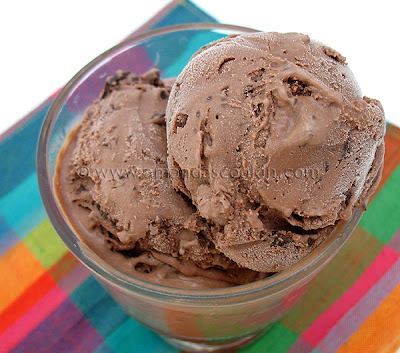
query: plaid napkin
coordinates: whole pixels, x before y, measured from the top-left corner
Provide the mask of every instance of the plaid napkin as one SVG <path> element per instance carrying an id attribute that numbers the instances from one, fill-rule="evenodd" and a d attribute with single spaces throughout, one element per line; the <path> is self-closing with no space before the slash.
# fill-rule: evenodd
<path id="1" fill-rule="evenodd" d="M 35 167 L 35 157 L 38 134 L 45 115 L 56 94 L 0 137 L 0 352 L 77 352 L 133 352 L 160 353 L 177 352 L 154 333 L 126 315 L 89 273 L 62 244 L 47 218 L 39 196 Z M 295 353 L 310 352 L 395 352 L 400 343 L 400 129 L 389 124 L 386 139 L 385 168 L 379 190 L 371 202 L 359 226 L 348 242 L 335 258 L 315 279 L 304 296 L 287 316 L 275 325 L 258 341 L 238 352 L 291 352 Z M 197 22 L 210 22 L 215 20 L 188 1 L 173 1 L 138 31 L 180 23 Z"/>

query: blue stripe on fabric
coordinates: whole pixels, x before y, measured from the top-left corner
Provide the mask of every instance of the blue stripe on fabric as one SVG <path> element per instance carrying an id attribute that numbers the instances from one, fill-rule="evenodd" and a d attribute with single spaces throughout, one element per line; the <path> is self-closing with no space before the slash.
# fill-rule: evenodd
<path id="1" fill-rule="evenodd" d="M 97 330 L 101 333 L 103 337 L 106 337 L 114 331 L 122 323 L 127 320 L 129 316 L 121 308 L 109 295 L 93 277 L 89 277 L 86 281 L 81 284 L 70 296 L 70 297 L 84 314 L 85 316 Z"/>
<path id="2" fill-rule="evenodd" d="M 46 214 L 42 204 L 38 188 L 36 172 L 33 172 L 16 187 L 0 199 L 0 212 L 9 226 L 15 231 L 19 238 L 23 239 L 28 234 L 46 218 Z"/>
<path id="3" fill-rule="evenodd" d="M 185 32 L 185 37 L 178 33 L 176 38 L 171 39 L 175 44 L 164 42 L 163 43 L 164 48 L 157 47 L 156 50 L 171 51 L 176 51 L 175 46 L 183 47 L 186 49 L 174 58 L 173 54 L 168 56 L 174 59 L 164 65 L 160 66 L 160 68 L 163 72 L 163 77 L 177 77 L 186 65 L 193 54 L 203 46 L 209 43 L 222 38 L 226 36 L 219 33 L 203 31 L 205 32 Z M 149 54 L 155 61 L 157 56 L 153 53 L 149 51 Z"/>
<path id="4" fill-rule="evenodd" d="M 96 348 L 93 352 L 94 353 L 115 353 L 115 351 L 105 342 L 104 342 Z"/>
<path id="5" fill-rule="evenodd" d="M 190 1 L 186 0 L 174 8 L 163 18 L 153 26 L 150 28 L 152 29 L 164 27 L 169 26 L 176 24 L 194 23 L 203 22 L 217 22 L 217 20 L 213 17 L 204 12 L 195 5 Z"/>
<path id="6" fill-rule="evenodd" d="M 18 243 L 19 239 L 20 240 L 16 233 L 11 229 L 1 214 L 0 215 L 0 256 L 1 256 L 11 248 Z"/>
<path id="7" fill-rule="evenodd" d="M 39 133 L 45 116 L 52 102 L 50 102 L 45 106 L 31 118 L 24 123 L 20 128 L 2 141 L 0 141 L 0 154 L 1 158 L 0 169 L 0 198 L 13 189 L 36 170 L 36 152 Z"/>
<path id="8" fill-rule="evenodd" d="M 352 309 L 348 311 L 344 317 L 334 326 L 323 340 L 317 347 L 324 353 L 333 353 L 337 351 L 371 314 L 379 305 L 392 291 L 400 282 L 400 259 L 393 266 L 370 290 Z"/>
<path id="9" fill-rule="evenodd" d="M 152 352 L 156 353 L 160 352 L 167 353 L 179 353 L 178 349 L 169 345 L 158 335 L 152 331 L 146 328 L 131 318 L 129 318 L 121 325 L 111 335 L 106 338 L 107 343 L 118 353 L 147 352 Z"/>
<path id="10" fill-rule="evenodd" d="M 70 299 L 66 299 L 11 352 L 16 353 L 36 352 L 45 353 L 84 353 L 91 352 L 103 343 L 103 339 L 97 331 L 91 326 L 89 322 Z"/>
<path id="11" fill-rule="evenodd" d="M 159 67 L 163 73 L 163 77 L 176 77 L 182 70 L 189 60 L 193 53 L 197 51 L 200 47 L 222 37 L 221 34 L 206 32 L 202 33 L 189 31 L 185 32 L 185 36 L 182 35 L 183 32 L 178 33 L 174 36 L 171 34 L 163 41 L 158 44 L 157 47 L 146 47 L 148 53 L 155 65 Z M 185 1 L 171 10 L 167 16 L 150 28 L 152 29 L 159 28 L 178 23 L 180 24 L 204 22 L 217 22 L 216 19 L 200 10 L 198 7 L 189 1 Z M 169 53 L 163 56 L 163 60 L 159 61 L 159 53 Z"/>

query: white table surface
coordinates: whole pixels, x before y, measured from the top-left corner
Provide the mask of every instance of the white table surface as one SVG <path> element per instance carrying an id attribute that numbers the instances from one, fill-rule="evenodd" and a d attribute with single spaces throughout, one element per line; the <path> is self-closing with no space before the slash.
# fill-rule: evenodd
<path id="1" fill-rule="evenodd" d="M 16 122 L 69 80 L 77 71 L 92 59 L 115 44 L 149 19 L 160 9 L 168 4 L 169 0 L 149 0 L 145 1 L 125 0 L 102 1 L 88 0 L 62 2 L 46 0 L 28 1 L 1 1 L 0 6 L 0 36 L 2 48 L 0 58 L 0 100 L 2 107 L 0 118 L 0 134 Z M 400 126 L 400 115 L 397 110 L 398 70 L 394 67 L 399 64 L 399 22 L 397 8 L 394 1 L 316 1 L 310 0 L 305 3 L 297 0 L 273 1 L 194 0 L 194 2 L 222 22 L 255 28 L 260 30 L 285 32 L 292 31 L 302 32 L 333 47 L 345 55 L 365 95 L 381 100 L 385 109 L 387 120 Z"/>

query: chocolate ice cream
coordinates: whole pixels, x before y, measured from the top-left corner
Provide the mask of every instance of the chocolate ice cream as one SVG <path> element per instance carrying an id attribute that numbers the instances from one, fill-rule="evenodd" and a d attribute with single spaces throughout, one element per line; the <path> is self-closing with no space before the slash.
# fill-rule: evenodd
<path id="1" fill-rule="evenodd" d="M 201 48 L 193 57 L 176 80 L 161 80 L 159 71 L 155 69 L 140 77 L 122 70 L 108 79 L 101 95 L 86 111 L 80 125 L 69 135 L 59 156 L 55 179 L 57 197 L 72 227 L 83 241 L 98 255 L 116 268 L 141 279 L 168 286 L 190 288 L 218 288 L 249 283 L 291 266 L 313 250 L 330 234 L 339 221 L 349 219 L 356 207 L 365 208 L 380 179 L 383 164 L 385 123 L 383 110 L 379 101 L 362 96 L 357 83 L 343 56 L 334 50 L 301 34 L 256 33 L 230 36 Z"/>
<path id="2" fill-rule="evenodd" d="M 106 86 L 99 99 L 87 109 L 80 125 L 69 135 L 59 156 L 55 179 L 55 188 L 57 196 L 70 223 L 80 237 L 95 253 L 115 267 L 139 278 L 155 283 L 174 287 L 203 288 L 223 287 L 247 283 L 265 277 L 265 275 L 241 267 L 217 250 L 207 234 L 209 227 L 204 226 L 190 200 L 173 189 L 167 167 L 167 147 L 164 115 L 171 87 L 172 81 L 161 81 L 158 70 L 153 70 L 140 77 L 122 71 L 107 80 Z"/>
<path id="3" fill-rule="evenodd" d="M 339 220 L 349 220 L 355 207 L 364 207 L 379 183 L 383 164 L 385 123 L 383 110 L 379 101 L 362 96 L 357 83 L 343 56 L 336 51 L 301 34 L 256 33 L 230 36 L 202 48 L 192 58 L 175 82 L 169 100 L 166 114 L 169 161 L 173 185 L 190 199 L 210 228 L 208 234 L 217 249 L 241 266 L 257 271 L 274 272 L 289 267 L 318 246 L 327 236 Z"/>

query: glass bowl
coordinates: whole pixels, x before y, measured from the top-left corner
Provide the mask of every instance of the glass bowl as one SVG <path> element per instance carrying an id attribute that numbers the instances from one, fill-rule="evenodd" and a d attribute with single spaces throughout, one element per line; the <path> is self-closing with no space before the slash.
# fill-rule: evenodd
<path id="1" fill-rule="evenodd" d="M 363 213 L 357 209 L 349 221 L 340 223 L 329 237 L 312 253 L 290 268 L 258 282 L 229 288 L 200 290 L 172 288 L 154 284 L 132 277 L 114 268 L 101 259 L 82 242 L 70 226 L 55 196 L 53 182 L 57 156 L 66 136 L 79 122 L 85 110 L 99 95 L 103 88 L 106 77 L 113 75 L 119 69 L 140 75 L 153 67 L 159 67 L 163 77 L 176 77 L 184 67 L 194 52 L 207 43 L 234 33 L 254 32 L 252 29 L 226 25 L 201 23 L 174 26 L 148 32 L 126 40 L 99 56 L 77 73 L 58 95 L 47 115 L 40 134 L 37 155 L 37 170 L 40 193 L 49 218 L 59 236 L 71 252 L 84 264 L 127 313 L 144 325 L 157 332 L 173 345 L 183 350 L 197 352 L 213 352 L 236 348 L 247 344 L 259 336 L 292 308 L 313 278 L 322 270 L 348 239 Z"/>

